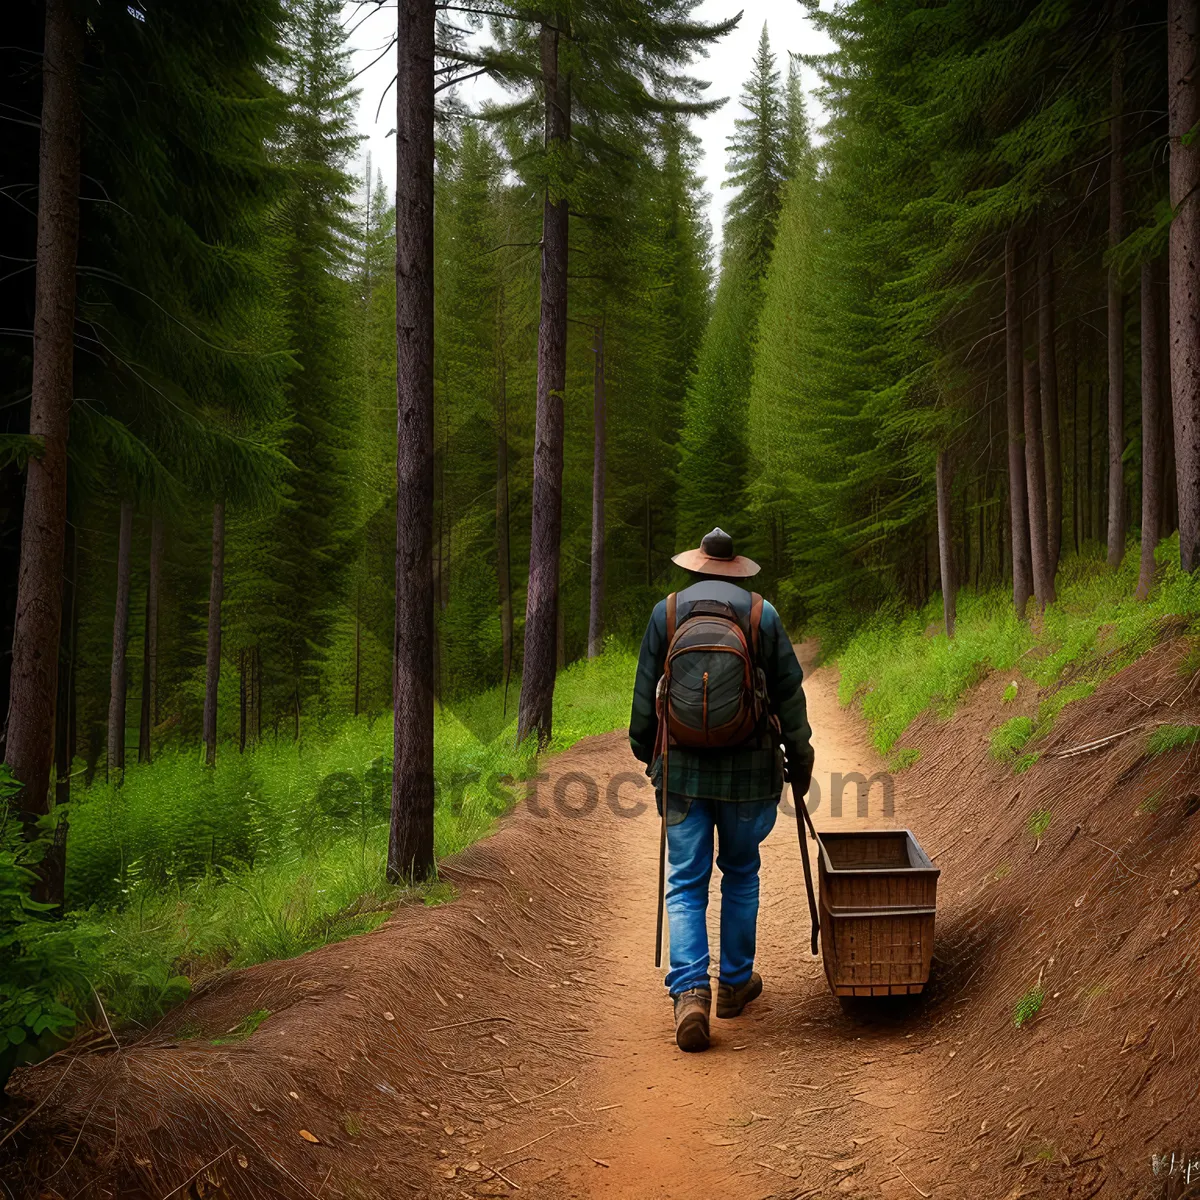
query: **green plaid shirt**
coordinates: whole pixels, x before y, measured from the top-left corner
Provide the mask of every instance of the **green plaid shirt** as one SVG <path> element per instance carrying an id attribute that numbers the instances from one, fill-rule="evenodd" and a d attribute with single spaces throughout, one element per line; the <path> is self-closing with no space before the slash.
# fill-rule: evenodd
<path id="1" fill-rule="evenodd" d="M 739 747 L 721 751 L 697 751 L 673 746 L 669 753 L 669 808 L 673 817 L 680 808 L 685 815 L 691 798 L 742 802 L 779 800 L 786 775 L 798 795 L 806 791 L 812 774 L 813 752 L 802 684 L 804 676 L 776 609 L 764 599 L 760 630 L 760 656 L 766 679 L 771 712 L 780 719 L 784 749 L 771 745 Z M 666 661 L 666 602 L 656 604 L 640 649 L 629 733 L 633 752 L 647 767 L 647 772 L 661 795 L 661 761 L 656 755 L 658 725 L 654 695 Z M 684 618 L 687 605 L 699 598 L 723 599 L 748 619 L 751 597 L 748 591 L 723 581 L 704 580 L 677 594 L 678 617 Z"/>

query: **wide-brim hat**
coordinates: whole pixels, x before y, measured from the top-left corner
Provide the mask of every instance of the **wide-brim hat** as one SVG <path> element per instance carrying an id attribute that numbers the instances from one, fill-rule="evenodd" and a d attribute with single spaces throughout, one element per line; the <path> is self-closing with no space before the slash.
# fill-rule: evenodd
<path id="1" fill-rule="evenodd" d="M 730 578 L 746 578 L 759 574 L 760 566 L 747 557 L 734 554 L 732 537 L 718 527 L 704 537 L 699 548 L 686 550 L 675 555 L 672 560 L 678 566 L 692 573 Z"/>

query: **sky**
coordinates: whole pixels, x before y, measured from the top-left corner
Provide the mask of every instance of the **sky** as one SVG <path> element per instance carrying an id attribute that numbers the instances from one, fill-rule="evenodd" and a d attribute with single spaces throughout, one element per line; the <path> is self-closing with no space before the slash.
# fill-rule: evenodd
<path id="1" fill-rule="evenodd" d="M 750 71 L 762 25 L 766 23 L 781 74 L 786 78 L 788 52 L 810 54 L 828 51 L 829 40 L 809 22 L 798 0 L 704 0 L 694 13 L 697 19 L 714 22 L 743 11 L 739 28 L 710 48 L 708 59 L 698 61 L 692 69 L 697 77 L 711 81 L 708 97 L 728 97 L 727 103 L 712 116 L 693 119 L 693 128 L 703 144 L 700 171 L 710 198 L 709 215 L 715 239 L 719 241 L 723 212 L 730 193 L 721 187 L 726 165 L 726 144 L 740 110 L 737 98 Z M 394 75 L 394 51 L 369 66 L 385 47 L 395 26 L 395 4 L 372 11 L 348 2 L 343 21 L 351 30 L 354 70 L 362 72 L 355 84 L 361 88 L 357 126 L 364 139 L 362 153 L 371 152 L 373 173 L 378 169 L 391 192 L 395 182 L 394 141 L 388 134 L 395 124 L 395 92 L 389 91 L 380 111 L 380 100 Z M 459 97 L 471 107 L 504 95 L 491 81 L 483 78 L 460 85 Z M 802 81 L 809 96 L 809 115 L 818 126 L 823 118 L 819 105 L 810 96 L 816 81 L 814 73 L 802 67 Z"/>

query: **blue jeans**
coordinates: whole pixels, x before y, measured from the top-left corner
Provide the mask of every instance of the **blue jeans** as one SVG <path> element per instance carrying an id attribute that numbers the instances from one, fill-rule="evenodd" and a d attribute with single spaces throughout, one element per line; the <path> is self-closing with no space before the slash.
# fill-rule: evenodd
<path id="1" fill-rule="evenodd" d="M 667 827 L 668 861 L 666 900 L 670 939 L 669 969 L 665 982 L 672 997 L 692 988 L 709 987 L 708 970 L 710 961 L 706 917 L 714 855 L 714 830 L 719 841 L 716 862 L 721 872 L 720 982 L 737 987 L 750 980 L 756 948 L 756 927 L 759 902 L 760 843 L 772 830 L 778 813 L 776 800 L 739 802 L 692 799 L 684 819 Z"/>

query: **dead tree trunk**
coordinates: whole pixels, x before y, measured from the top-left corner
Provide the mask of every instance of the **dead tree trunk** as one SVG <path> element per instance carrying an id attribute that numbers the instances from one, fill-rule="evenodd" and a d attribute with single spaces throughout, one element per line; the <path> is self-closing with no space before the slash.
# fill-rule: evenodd
<path id="1" fill-rule="evenodd" d="M 1200 563 L 1200 276 L 1195 268 L 1200 260 L 1200 145 L 1183 142 L 1200 118 L 1200 100 L 1197 93 L 1197 0 L 1168 0 L 1168 95 L 1170 158 L 1170 199 L 1175 211 L 1169 234 L 1170 282 L 1170 364 L 1181 566 L 1189 573 Z"/>
<path id="2" fill-rule="evenodd" d="M 1153 265 L 1147 261 L 1141 268 L 1141 335 L 1142 471 L 1141 561 L 1136 595 L 1139 600 L 1147 599 L 1153 580 L 1155 567 L 1154 554 L 1158 541 L 1162 510 L 1162 458 L 1161 345 L 1162 335 Z"/>
<path id="3" fill-rule="evenodd" d="M 158 719 L 157 690 L 157 656 L 159 600 L 164 529 L 162 518 L 156 513 L 152 516 L 143 651 L 143 673 L 140 711 L 138 761 L 147 763 L 152 760 L 152 730 Z"/>
<path id="4" fill-rule="evenodd" d="M 216 762 L 218 695 L 221 663 L 222 613 L 224 582 L 224 529 L 225 509 L 224 502 L 218 501 L 213 506 L 212 539 L 212 555 L 207 640 L 205 698 L 203 716 L 203 733 L 206 763 L 211 766 Z"/>
<path id="5" fill-rule="evenodd" d="M 1043 610 L 1055 600 L 1054 579 L 1049 558 L 1049 541 L 1047 523 L 1047 503 L 1043 440 L 1041 424 L 1041 404 L 1039 370 L 1036 360 L 1025 364 L 1024 393 L 1025 457 L 1031 553 L 1035 594 L 1039 609 Z"/>
<path id="6" fill-rule="evenodd" d="M 434 814 L 434 677 L 435 601 L 432 556 L 434 502 L 433 271 L 434 54 L 435 3 L 431 0 L 399 0 L 397 35 L 397 198 L 396 202 L 397 476 L 396 592 L 393 686 L 394 710 L 394 762 L 387 876 L 390 882 L 426 878 L 434 868 L 433 822 Z"/>
<path id="7" fill-rule="evenodd" d="M 1033 590 L 1024 448 L 1021 309 L 1017 292 L 1015 231 L 1009 230 L 1005 248 L 1006 368 L 1009 496 L 1010 500 L 1010 524 L 1014 606 L 1019 616 L 1023 614 Z"/>
<path id="8" fill-rule="evenodd" d="M 545 191 L 541 267 L 541 292 L 530 558 L 523 671 L 518 722 L 519 740 L 535 732 L 539 747 L 545 746 L 551 738 L 556 651 L 557 590 L 561 539 L 564 426 L 563 394 L 565 387 L 567 327 L 568 201 L 553 184 Z M 565 15 L 560 14 L 541 28 L 540 47 L 545 105 L 545 142 L 559 154 L 566 152 L 570 134 L 570 81 L 559 72 L 559 41 L 568 25 Z"/>
<path id="9" fill-rule="evenodd" d="M 948 638 L 953 638 L 956 612 L 956 584 L 953 551 L 953 540 L 950 499 L 951 477 L 947 450 L 941 450 L 938 455 L 936 465 L 937 508 L 940 575 L 943 600 L 945 630 Z"/>
<path id="10" fill-rule="evenodd" d="M 1109 265 L 1107 290 L 1108 410 L 1108 488 L 1107 563 L 1113 569 L 1119 566 L 1124 552 L 1124 479 L 1123 470 L 1124 434 L 1124 315 L 1120 276 L 1118 265 L 1114 262 Z M 1109 248 L 1115 247 L 1122 240 L 1124 203 L 1123 89 L 1124 49 L 1119 39 L 1113 54 L 1112 73 L 1112 109 L 1110 129 Z M 1116 0 L 1113 19 L 1119 23 L 1121 18 L 1121 2 Z"/>
<path id="11" fill-rule="evenodd" d="M 1041 404 L 1041 421 L 1044 438 L 1047 518 L 1047 548 L 1050 577 L 1053 582 L 1061 556 L 1063 513 L 1063 481 L 1055 321 L 1055 298 L 1053 254 L 1049 230 L 1043 226 L 1038 264 L 1038 358 Z"/>
<path id="12" fill-rule="evenodd" d="M 14 624 L 5 761 L 24 788 L 17 800 L 27 832 L 34 835 L 36 819 L 47 811 L 53 757 L 67 501 L 67 443 L 73 387 L 73 344 L 79 216 L 80 141 L 79 71 L 84 49 L 83 24 L 72 0 L 47 0 L 43 65 L 30 434 L 41 442 L 42 452 L 28 461 Z"/>
<path id="13" fill-rule="evenodd" d="M 125 765 L 125 749 L 127 686 L 127 671 L 131 577 L 133 503 L 129 500 L 122 500 L 120 508 L 119 538 L 117 562 L 117 582 L 113 629 L 108 718 L 106 777 L 112 778 L 114 771 L 123 775 Z"/>
<path id="14" fill-rule="evenodd" d="M 604 327 L 602 322 L 595 329 L 594 402 L 594 443 L 589 627 L 588 636 L 588 658 L 594 658 L 602 654 L 604 633 L 605 509 L 606 409 L 604 366 Z"/>

